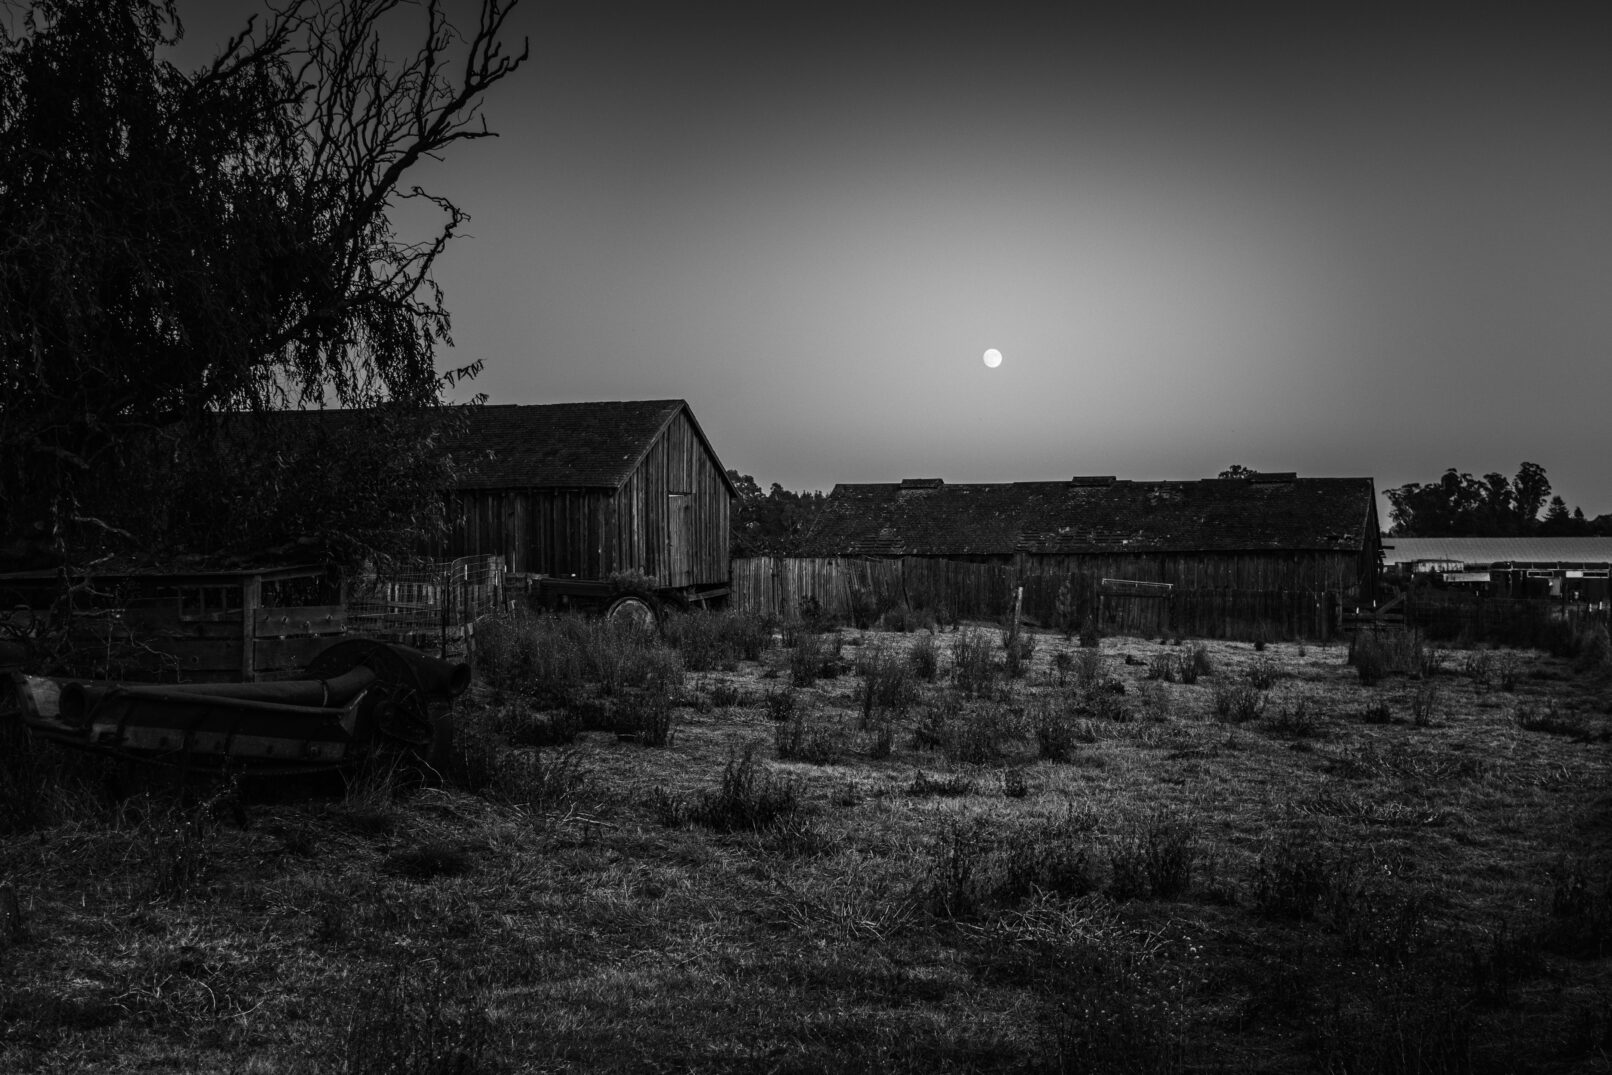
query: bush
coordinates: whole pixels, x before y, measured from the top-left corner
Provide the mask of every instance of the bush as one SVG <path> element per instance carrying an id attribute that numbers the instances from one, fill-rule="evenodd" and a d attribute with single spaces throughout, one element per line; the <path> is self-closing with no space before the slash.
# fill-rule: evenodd
<path id="1" fill-rule="evenodd" d="M 981 705 L 964 710 L 959 718 L 946 726 L 944 740 L 941 747 L 944 756 L 953 764 L 989 764 L 1002 758 L 1004 743 L 1016 735 L 1009 717 L 999 707 L 992 705 Z"/>
<path id="2" fill-rule="evenodd" d="M 826 765 L 832 763 L 840 752 L 842 736 L 836 728 L 809 718 L 804 712 L 798 711 L 789 720 L 779 723 L 775 730 L 775 744 L 778 757 L 783 760 L 796 760 L 815 765 Z"/>
<path id="3" fill-rule="evenodd" d="M 1152 655 L 1148 660 L 1146 678 L 1150 680 L 1156 680 L 1168 683 L 1174 682 L 1177 678 L 1178 661 L 1176 655 L 1162 651 Z"/>
<path id="4" fill-rule="evenodd" d="M 1111 839 L 1108 850 L 1112 875 L 1108 892 L 1117 899 L 1149 898 L 1168 899 L 1181 895 L 1190 885 L 1193 868 L 1199 857 L 1197 826 L 1186 819 L 1164 812 L 1155 812 L 1126 832 Z"/>
<path id="5" fill-rule="evenodd" d="M 1428 727 L 1433 723 L 1439 692 L 1435 683 L 1425 680 L 1416 685 L 1411 697 L 1411 708 L 1414 724 L 1418 727 Z"/>
<path id="6" fill-rule="evenodd" d="M 1030 667 L 1036 645 L 1036 637 L 1027 630 L 1021 630 L 1015 633 L 1004 633 L 1003 644 L 1005 653 L 1004 660 L 1004 670 L 1009 678 L 1022 678 Z"/>
<path id="7" fill-rule="evenodd" d="M 935 796 L 940 797 L 958 797 L 972 794 L 975 788 L 974 778 L 966 773 L 954 773 L 943 777 L 937 776 L 933 777 L 921 770 L 915 773 L 906 793 L 915 797 Z"/>
<path id="8" fill-rule="evenodd" d="M 1207 646 L 1202 643 L 1195 643 L 1191 649 L 1178 657 L 1176 675 L 1183 684 L 1191 685 L 1196 683 L 1201 676 L 1212 676 L 1214 672 L 1213 662 Z"/>
<path id="9" fill-rule="evenodd" d="M 768 717 L 777 724 L 789 720 L 796 714 L 798 699 L 792 689 L 768 691 L 763 700 L 763 708 Z"/>
<path id="10" fill-rule="evenodd" d="M 864 651 L 858 662 L 858 672 L 863 678 L 862 691 L 862 717 L 864 729 L 880 712 L 902 713 L 914 702 L 917 693 L 909 663 L 902 658 L 887 654 L 880 647 L 874 646 Z"/>
<path id="11" fill-rule="evenodd" d="M 917 637 L 908 652 L 908 659 L 916 678 L 926 682 L 933 682 L 937 676 L 939 655 L 934 634 L 926 631 Z"/>
<path id="12" fill-rule="evenodd" d="M 675 720 L 669 694 L 663 690 L 650 689 L 635 692 L 621 696 L 612 711 L 612 724 L 619 737 L 633 740 L 647 746 L 662 747 L 670 745 L 675 735 Z"/>
<path id="13" fill-rule="evenodd" d="M 1262 656 L 1251 662 L 1245 672 L 1245 677 L 1252 686 L 1261 691 L 1268 691 L 1274 684 L 1276 680 L 1284 674 L 1284 670 L 1278 662 Z"/>
<path id="14" fill-rule="evenodd" d="M 991 643 L 981 631 L 974 629 L 964 629 L 958 633 L 952 644 L 952 679 L 957 688 L 964 693 L 973 696 L 987 693 L 995 678 L 996 667 L 993 660 Z"/>
<path id="15" fill-rule="evenodd" d="M 1032 711 L 1032 725 L 1037 744 L 1038 758 L 1052 762 L 1068 762 L 1073 755 L 1077 736 L 1074 715 L 1053 699 L 1042 699 Z"/>
<path id="16" fill-rule="evenodd" d="M 594 775 L 584 766 L 581 754 L 571 750 L 549 751 L 526 749 L 506 753 L 497 760 L 489 789 L 494 797 L 511 805 L 543 811 L 569 807 L 591 798 L 594 792 Z"/>
<path id="17" fill-rule="evenodd" d="M 1095 620 L 1087 618 L 1081 626 L 1079 634 L 1079 645 L 1086 649 L 1095 649 L 1100 645 L 1101 635 Z"/>
<path id="18" fill-rule="evenodd" d="M 1074 661 L 1074 675 L 1076 686 L 1085 691 L 1093 690 L 1104 680 L 1106 673 L 1106 663 L 1099 649 L 1083 649 L 1077 652 Z"/>
<path id="19" fill-rule="evenodd" d="M 1217 679 L 1214 685 L 1212 698 L 1215 714 L 1221 721 L 1229 723 L 1243 723 L 1258 718 L 1264 711 L 1267 699 L 1266 693 L 1248 682 L 1233 683 Z"/>
<path id="20" fill-rule="evenodd" d="M 1306 919 L 1325 918 L 1337 925 L 1347 922 L 1362 895 L 1362 871 L 1358 861 L 1326 845 L 1312 832 L 1290 831 L 1268 839 L 1253 865 L 1250 886 L 1253 906 L 1259 913 L 1272 917 Z"/>
<path id="21" fill-rule="evenodd" d="M 801 809 L 796 788 L 792 782 L 775 780 L 756 764 L 753 745 L 746 745 L 741 754 L 730 751 L 719 788 L 704 792 L 689 810 L 689 820 L 719 832 L 760 831 L 781 825 L 793 818 Z"/>
<path id="22" fill-rule="evenodd" d="M 1287 695 L 1283 700 L 1278 712 L 1267 720 L 1266 727 L 1275 734 L 1304 738 L 1318 735 L 1321 729 L 1321 723 L 1311 697 L 1307 692 L 1300 690 Z"/>

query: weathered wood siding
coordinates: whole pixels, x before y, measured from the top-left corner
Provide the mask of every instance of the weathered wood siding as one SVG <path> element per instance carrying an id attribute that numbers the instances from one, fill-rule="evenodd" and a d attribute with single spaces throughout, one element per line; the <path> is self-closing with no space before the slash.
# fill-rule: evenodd
<path id="1" fill-rule="evenodd" d="M 1055 622 L 1058 593 L 1067 580 L 1076 621 L 1092 618 L 1109 631 L 1149 634 L 1170 630 L 1202 637 L 1246 637 L 1262 629 L 1290 638 L 1325 638 L 1330 633 L 1339 603 L 1353 603 L 1361 591 L 1360 555 L 1348 552 L 1288 552 L 1069 556 L 1017 556 L 1014 561 L 974 563 L 923 557 L 876 559 L 758 557 L 733 562 L 734 603 L 741 608 L 787 618 L 797 617 L 808 597 L 829 613 L 845 616 L 856 602 L 871 598 L 879 609 L 904 604 L 915 609 L 942 610 L 958 618 L 997 618 L 1009 611 L 1015 588 L 1024 586 L 1022 613 L 1028 619 L 1050 625 Z M 1101 594 L 1102 579 L 1170 583 L 1168 598 Z"/>
<path id="2" fill-rule="evenodd" d="M 544 488 L 452 491 L 448 496 L 451 525 L 447 553 L 451 557 L 490 554 L 502 555 L 512 572 L 602 579 L 618 571 L 636 571 L 654 577 L 665 587 L 726 584 L 731 499 L 718 461 L 706 449 L 684 410 L 669 423 L 619 490 Z M 674 538 L 674 499 L 682 515 L 681 530 Z M 683 554 L 673 557 L 674 543 Z"/>

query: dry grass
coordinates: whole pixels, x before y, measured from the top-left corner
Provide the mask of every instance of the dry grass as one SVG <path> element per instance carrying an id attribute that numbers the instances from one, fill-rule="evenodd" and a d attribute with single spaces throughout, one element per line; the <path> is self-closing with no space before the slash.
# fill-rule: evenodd
<path id="1" fill-rule="evenodd" d="M 826 1071 L 1467 1072 L 1604 1070 L 1612 1039 L 1612 833 L 1606 680 L 1601 667 L 1523 650 L 1433 662 L 1394 652 L 1362 675 L 1342 645 L 1163 643 L 1038 635 L 1010 675 L 995 631 L 790 633 L 791 648 L 746 623 L 687 626 L 675 652 L 610 636 L 603 656 L 575 647 L 546 661 L 508 646 L 495 675 L 462 709 L 465 786 L 414 788 L 374 772 L 345 792 L 243 785 L 239 793 L 103 795 L 106 772 L 43 747 L 0 756 L 0 789 L 43 789 L 0 802 L 0 1071 Z M 676 731 L 655 747 L 616 726 L 644 709 Z M 590 629 L 550 623 L 548 639 L 585 640 Z"/>

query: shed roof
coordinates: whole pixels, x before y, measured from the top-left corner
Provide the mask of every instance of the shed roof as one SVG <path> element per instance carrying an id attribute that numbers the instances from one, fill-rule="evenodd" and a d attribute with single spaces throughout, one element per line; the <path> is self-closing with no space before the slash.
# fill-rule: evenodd
<path id="1" fill-rule="evenodd" d="M 1377 540 L 1374 484 L 1371 478 L 1300 478 L 1285 474 L 1195 481 L 1125 481 L 1085 478 L 1068 481 L 918 486 L 902 483 L 836 485 L 802 555 L 988 555 L 1163 551 L 1361 550 Z"/>
<path id="2" fill-rule="evenodd" d="M 1420 561 L 1471 564 L 1523 563 L 1536 564 L 1548 563 L 1599 564 L 1612 563 L 1612 537 L 1445 537 L 1421 538 L 1388 536 L 1384 540 L 1384 563 L 1390 565 L 1413 563 Z"/>
<path id="3" fill-rule="evenodd" d="M 454 437 L 453 452 L 458 471 L 455 487 L 462 489 L 553 487 L 617 489 L 625 482 L 659 436 L 680 412 L 685 412 L 696 434 L 732 493 L 732 484 L 685 400 L 584 402 L 531 405 L 486 405 L 468 409 L 463 434 Z"/>

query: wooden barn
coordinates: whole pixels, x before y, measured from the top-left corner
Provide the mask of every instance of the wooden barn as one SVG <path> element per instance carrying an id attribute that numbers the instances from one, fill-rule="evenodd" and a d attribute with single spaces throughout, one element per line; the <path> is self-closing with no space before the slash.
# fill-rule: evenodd
<path id="1" fill-rule="evenodd" d="M 1291 472 L 1195 481 L 1124 481 L 1109 477 L 1077 477 L 1067 481 L 948 485 L 940 479 L 908 479 L 898 483 L 837 485 L 799 558 L 735 563 L 735 584 L 741 603 L 789 614 L 789 606 L 809 596 L 824 608 L 863 601 L 940 609 L 962 617 L 1003 614 L 1021 586 L 1024 616 L 1051 625 L 1062 616 L 1094 620 L 1109 630 L 1235 638 L 1262 631 L 1293 637 L 1325 637 L 1334 631 L 1340 611 L 1373 601 L 1381 552 L 1374 486 L 1371 478 L 1300 478 Z"/>
<path id="2" fill-rule="evenodd" d="M 655 588 L 700 600 L 726 593 L 729 582 L 729 526 L 734 486 L 686 402 L 679 399 L 530 405 L 485 405 L 469 414 L 467 431 L 453 449 L 458 477 L 447 494 L 449 531 L 447 556 L 500 554 L 513 574 L 599 580 L 634 574 L 651 578 Z"/>

